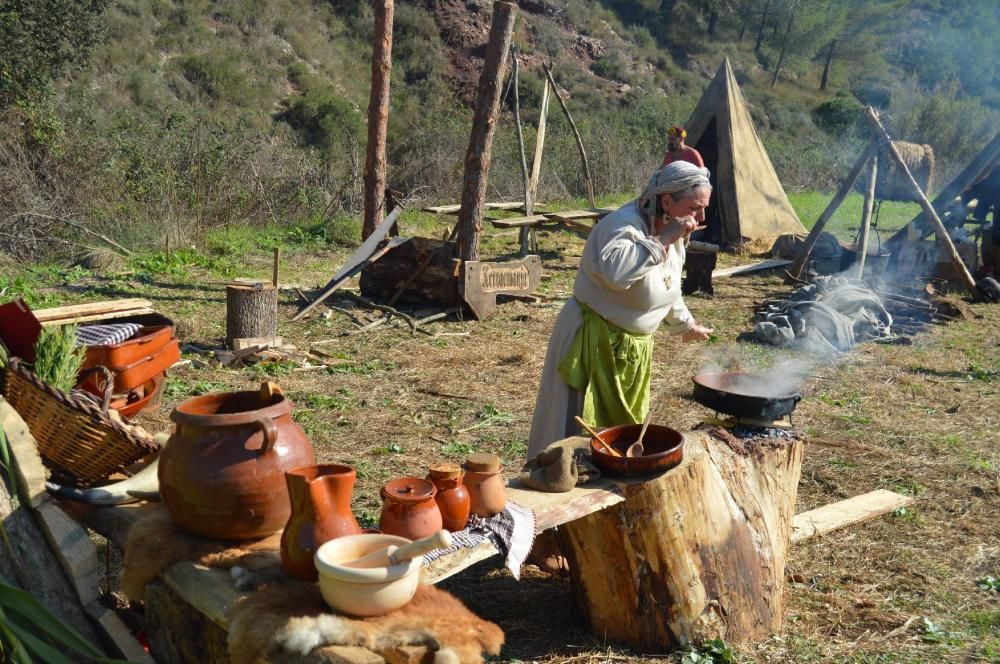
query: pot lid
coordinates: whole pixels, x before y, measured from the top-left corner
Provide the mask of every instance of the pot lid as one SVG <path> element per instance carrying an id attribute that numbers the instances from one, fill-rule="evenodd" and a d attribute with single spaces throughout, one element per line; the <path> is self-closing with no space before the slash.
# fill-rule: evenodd
<path id="1" fill-rule="evenodd" d="M 433 483 L 428 480 L 414 477 L 405 477 L 392 480 L 383 487 L 383 494 L 395 500 L 405 502 L 421 502 L 434 497 L 436 493 L 436 488 Z"/>
<path id="2" fill-rule="evenodd" d="M 452 480 L 460 478 L 463 474 L 461 466 L 454 463 L 443 463 L 434 465 L 429 467 L 429 476 L 433 479 Z"/>
<path id="3" fill-rule="evenodd" d="M 500 460 L 498 456 L 494 454 L 484 453 L 477 453 L 469 456 L 466 461 L 465 466 L 467 470 L 474 472 L 485 472 L 490 473 L 500 471 Z"/>

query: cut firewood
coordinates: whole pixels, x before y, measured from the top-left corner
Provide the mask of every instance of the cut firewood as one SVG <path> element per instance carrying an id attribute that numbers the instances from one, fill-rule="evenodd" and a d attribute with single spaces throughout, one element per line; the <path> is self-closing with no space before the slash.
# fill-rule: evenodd
<path id="1" fill-rule="evenodd" d="M 261 346 L 267 348 L 284 345 L 282 336 L 273 336 L 271 337 L 263 337 L 237 338 L 233 339 L 233 350 L 238 351 L 252 347 Z"/>
<path id="2" fill-rule="evenodd" d="M 793 521 L 791 540 L 796 542 L 827 533 L 844 526 L 866 521 L 913 503 L 915 498 L 880 489 L 798 514 Z"/>

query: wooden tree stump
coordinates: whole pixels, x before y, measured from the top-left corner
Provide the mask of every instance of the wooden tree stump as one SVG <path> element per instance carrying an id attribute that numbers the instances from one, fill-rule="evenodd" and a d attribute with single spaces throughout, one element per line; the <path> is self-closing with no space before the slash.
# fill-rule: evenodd
<path id="1" fill-rule="evenodd" d="M 227 348 L 234 348 L 233 339 L 251 337 L 273 337 L 277 335 L 277 289 L 271 284 L 260 283 L 251 285 L 226 285 L 227 298 L 226 339 Z"/>
<path id="2" fill-rule="evenodd" d="M 718 637 L 732 643 L 745 643 L 761 639 L 780 629 L 783 609 L 783 584 L 802 458 L 802 442 L 793 438 L 769 438 L 753 443 L 702 430 L 686 434 L 683 464 L 659 477 L 623 486 L 626 501 L 560 527 L 559 533 L 570 564 L 577 605 L 593 633 L 601 639 L 626 644 L 640 652 L 661 652 Z"/>

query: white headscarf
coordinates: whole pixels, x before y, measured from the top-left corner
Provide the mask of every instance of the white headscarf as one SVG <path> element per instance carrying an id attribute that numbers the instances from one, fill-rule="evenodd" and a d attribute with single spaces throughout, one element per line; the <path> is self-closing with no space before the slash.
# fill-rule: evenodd
<path id="1" fill-rule="evenodd" d="M 673 194 L 692 187 L 703 186 L 711 187 L 709 169 L 700 167 L 685 161 L 675 161 L 658 170 L 652 177 L 638 200 L 638 208 L 650 223 L 655 215 L 657 198 L 664 193 Z"/>

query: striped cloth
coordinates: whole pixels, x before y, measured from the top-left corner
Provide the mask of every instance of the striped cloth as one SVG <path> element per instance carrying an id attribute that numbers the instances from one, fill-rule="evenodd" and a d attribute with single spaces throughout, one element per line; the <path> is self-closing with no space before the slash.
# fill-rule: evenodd
<path id="1" fill-rule="evenodd" d="M 536 518 L 532 510 L 508 500 L 503 512 L 488 518 L 471 515 L 465 530 L 452 533 L 453 545 L 446 549 L 436 549 L 423 556 L 425 564 L 443 556 L 465 548 L 471 548 L 490 540 L 505 558 L 505 564 L 515 579 L 519 580 L 521 566 L 531 550 L 535 536 Z"/>
<path id="2" fill-rule="evenodd" d="M 77 330 L 77 345 L 84 346 L 97 346 L 118 344 L 134 336 L 139 330 L 141 325 L 133 323 L 121 323 L 117 324 L 80 326 Z"/>

